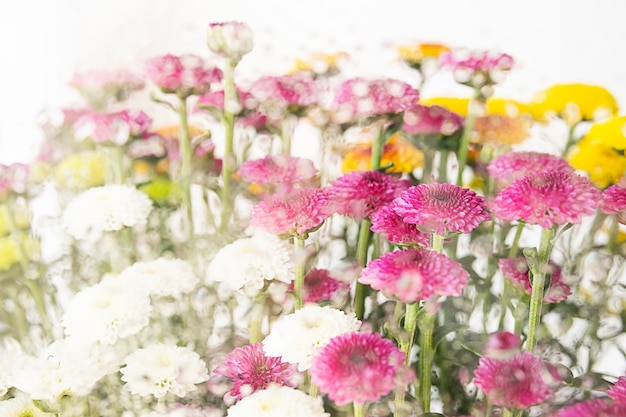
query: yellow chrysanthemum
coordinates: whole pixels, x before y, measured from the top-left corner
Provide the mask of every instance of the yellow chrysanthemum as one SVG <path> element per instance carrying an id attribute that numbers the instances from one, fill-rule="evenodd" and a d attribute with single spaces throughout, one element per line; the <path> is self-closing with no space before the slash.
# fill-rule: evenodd
<path id="1" fill-rule="evenodd" d="M 20 262 L 18 245 L 12 236 L 8 236 L 0 238 L 0 271 L 5 271 L 9 269 L 14 265 Z M 37 248 L 37 243 L 31 239 L 28 238 L 24 235 L 21 236 L 23 248 L 26 252 L 26 256 L 31 256 Z"/>
<path id="2" fill-rule="evenodd" d="M 393 163 L 393 167 L 387 170 L 387 172 L 398 173 L 410 173 L 415 169 L 423 166 L 424 160 L 424 156 L 422 152 L 410 144 L 408 141 L 395 133 L 384 146 L 381 159 L 381 167 Z M 372 139 L 356 144 L 345 154 L 342 163 L 342 170 L 344 173 L 354 171 L 366 171 L 371 169 Z"/>
<path id="3" fill-rule="evenodd" d="M 490 115 L 502 115 L 512 117 L 517 117 L 531 114 L 531 109 L 529 105 L 509 98 L 497 98 L 491 97 L 486 102 L 486 112 Z"/>
<path id="4" fill-rule="evenodd" d="M 626 116 L 620 116 L 618 117 L 614 117 L 604 122 L 594 123 L 586 135 L 587 140 L 600 143 L 608 147 L 620 150 L 626 150 Z"/>
<path id="5" fill-rule="evenodd" d="M 50 164 L 40 161 L 33 161 L 30 165 L 29 175 L 28 182 L 32 184 L 40 184 L 44 182 L 52 172 L 52 168 Z"/>
<path id="6" fill-rule="evenodd" d="M 626 172 L 626 158 L 614 149 L 598 141 L 584 137 L 576 145 L 572 150 L 567 157 L 568 162 L 575 168 L 587 172 L 591 181 L 600 188 L 605 188 L 620 181 Z"/>
<path id="7" fill-rule="evenodd" d="M 420 64 L 424 59 L 433 58 L 437 58 L 444 53 L 450 51 L 449 47 L 445 45 L 437 43 L 416 43 L 414 44 L 397 46 L 397 50 L 398 56 L 400 60 L 405 61 L 410 64 Z"/>
<path id="8" fill-rule="evenodd" d="M 617 113 L 618 109 L 617 101 L 611 93 L 606 89 L 599 86 L 583 84 L 556 84 L 546 89 L 536 93 L 531 103 L 531 109 L 534 118 L 539 121 L 546 121 L 553 117 L 558 116 L 565 120 L 568 124 L 572 125 L 582 120 L 596 120 L 608 117 Z"/>
<path id="9" fill-rule="evenodd" d="M 430 106 L 437 105 L 445 108 L 451 111 L 463 116 L 467 116 L 469 103 L 469 98 L 449 97 L 433 97 L 425 99 L 420 99 L 419 104 Z"/>
<path id="10" fill-rule="evenodd" d="M 490 114 L 490 115 L 476 118 L 471 138 L 472 142 L 481 144 L 490 143 L 495 143 L 507 145 L 519 144 L 530 136 L 529 125 L 528 121 L 519 117 L 513 117 L 497 114 Z"/>
<path id="11" fill-rule="evenodd" d="M 58 186 L 74 189 L 83 189 L 98 186 L 104 184 L 105 178 L 105 158 L 103 155 L 93 151 L 85 151 L 70 155 L 61 161 L 53 170 L 53 176 Z"/>
<path id="12" fill-rule="evenodd" d="M 30 214 L 29 210 L 24 207 L 20 207 L 17 209 L 12 211 L 11 214 L 16 227 L 19 229 L 27 229 L 30 225 Z M 0 211 L 0 236 L 5 236 L 11 231 L 9 227 L 5 217 L 2 211 Z"/>
<path id="13" fill-rule="evenodd" d="M 293 67 L 288 72 L 289 76 L 303 72 L 312 73 L 318 75 L 332 75 L 341 72 L 339 68 L 341 61 L 346 59 L 349 55 L 345 52 L 331 53 L 321 53 L 317 52 L 304 59 L 300 58 L 296 59 Z"/>

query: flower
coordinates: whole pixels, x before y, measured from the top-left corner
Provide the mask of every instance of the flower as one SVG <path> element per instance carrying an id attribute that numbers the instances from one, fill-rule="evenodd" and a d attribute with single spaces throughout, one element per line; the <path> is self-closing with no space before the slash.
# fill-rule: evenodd
<path id="1" fill-rule="evenodd" d="M 124 227 L 130 227 L 146 224 L 148 216 L 152 209 L 152 203 L 147 195 L 131 186 L 119 185 L 107 185 L 86 190 L 71 201 L 63 212 L 62 223 L 67 232 L 77 240 L 92 238 L 97 239 L 103 232 L 120 230 Z"/>
<path id="2" fill-rule="evenodd" d="M 497 143 L 507 145 L 512 145 L 521 143 L 530 136 L 529 125 L 528 121 L 520 117 L 514 117 L 496 114 L 476 118 L 471 137 L 472 142 L 477 143 Z"/>
<path id="3" fill-rule="evenodd" d="M 412 134 L 433 134 L 435 133 L 449 136 L 459 130 L 463 126 L 464 118 L 453 112 L 448 110 L 444 107 L 435 105 L 428 106 L 416 104 L 404 112 L 404 123 L 402 129 L 404 132 Z"/>
<path id="4" fill-rule="evenodd" d="M 386 169 L 386 173 L 410 173 L 415 169 L 423 166 L 424 158 L 423 153 L 398 134 L 394 134 L 383 146 L 380 165 L 385 166 L 392 165 Z M 343 157 L 342 166 L 343 173 L 354 171 L 367 171 L 371 170 L 372 138 L 351 146 Z"/>
<path id="5" fill-rule="evenodd" d="M 423 61 L 430 59 L 438 59 L 443 54 L 451 50 L 449 47 L 445 45 L 437 43 L 414 43 L 412 44 L 402 45 L 397 47 L 396 49 L 399 59 L 414 67 L 419 69 Z"/>
<path id="6" fill-rule="evenodd" d="M 369 215 L 380 207 L 389 203 L 408 187 L 407 182 L 401 180 L 394 176 L 376 171 L 353 171 L 335 180 L 328 188 L 328 194 L 333 208 L 337 213 L 346 215 L 355 219 L 361 219 L 369 217 Z"/>
<path id="7" fill-rule="evenodd" d="M 618 221 L 623 224 L 626 223 L 626 184 L 614 184 L 603 191 L 602 197 L 599 208 L 602 213 L 607 214 L 617 214 Z"/>
<path id="8" fill-rule="evenodd" d="M 541 402 L 552 396 L 552 390 L 547 382 L 550 376 L 545 365 L 541 359 L 528 352 L 524 352 L 506 360 L 499 360 L 486 357 L 480 358 L 478 367 L 475 372 L 474 383 L 485 392 L 490 403 L 499 406 L 524 409 Z"/>
<path id="9" fill-rule="evenodd" d="M 262 341 L 265 354 L 272 356 L 278 356 L 288 363 L 297 364 L 299 371 L 305 371 L 311 367 L 313 356 L 334 337 L 344 333 L 355 332 L 359 330 L 361 323 L 356 317 L 354 313 L 347 314 L 340 310 L 329 307 L 322 307 L 315 305 L 307 305 L 293 313 L 283 316 L 276 321 L 267 337 Z"/>
<path id="10" fill-rule="evenodd" d="M 274 357 L 266 356 L 263 351 L 263 346 L 260 342 L 234 349 L 226 358 L 223 363 L 214 370 L 215 374 L 223 376 L 232 381 L 232 385 L 229 392 L 230 395 L 240 400 L 257 391 L 265 389 L 274 384 L 282 386 L 295 387 L 294 383 L 291 379 L 292 375 L 295 370 L 295 366 L 282 362 L 280 357 Z"/>
<path id="11" fill-rule="evenodd" d="M 421 232 L 415 224 L 404 222 L 402 217 L 393 210 L 392 203 L 381 207 L 372 213 L 370 217 L 372 224 L 371 231 L 384 235 L 391 243 L 402 245 L 417 245 L 423 247 L 428 247 L 430 238 L 429 234 Z"/>
<path id="12" fill-rule="evenodd" d="M 525 257 L 503 258 L 498 261 L 498 265 L 504 276 L 516 285 L 524 289 L 528 294 L 532 294 L 531 276 L 529 267 Z M 562 281 L 561 270 L 556 264 L 550 261 L 547 272 L 550 275 L 549 286 L 544 292 L 544 302 L 549 303 L 555 303 L 567 299 L 571 293 L 569 286 Z"/>
<path id="13" fill-rule="evenodd" d="M 515 118 L 520 117 L 528 117 L 531 113 L 531 109 L 529 105 L 509 98 L 494 97 L 490 97 L 486 100 L 485 107 L 486 113 L 489 115 L 498 115 L 507 116 Z"/>
<path id="14" fill-rule="evenodd" d="M 301 391 L 288 387 L 272 386 L 265 390 L 259 391 L 243 399 L 227 410 L 227 417 L 248 417 L 252 416 L 263 417 L 289 416 L 290 417 L 330 417 L 324 410 L 321 398 L 314 398 L 307 395 Z"/>
<path id="15" fill-rule="evenodd" d="M 223 77 L 222 71 L 218 68 L 208 66 L 200 56 L 190 54 L 178 56 L 167 54 L 167 55 L 156 57 L 147 61 L 145 65 L 145 73 L 146 77 L 160 88 L 165 93 L 175 93 L 183 97 L 187 97 L 191 95 L 202 95 L 209 91 L 211 83 L 215 83 L 221 81 Z"/>
<path id="16" fill-rule="evenodd" d="M 477 88 L 497 83 L 502 78 L 503 74 L 511 69 L 514 63 L 513 59 L 510 55 L 493 51 L 458 49 L 440 55 L 439 64 L 442 68 L 450 68 L 453 72 L 457 82 Z"/>
<path id="17" fill-rule="evenodd" d="M 599 119 L 618 113 L 618 108 L 617 101 L 611 93 L 606 89 L 599 86 L 576 83 L 574 84 L 556 84 L 536 93 L 533 98 L 530 104 L 532 112 L 535 118 L 540 121 L 545 121 L 552 117 L 558 116 L 566 120 L 569 124 L 576 123 L 581 120 L 592 120 Z"/>
<path id="18" fill-rule="evenodd" d="M 324 301 L 336 300 L 339 294 L 347 294 L 350 289 L 350 285 L 347 283 L 339 280 L 332 277 L 329 271 L 325 269 L 311 268 L 305 277 L 302 291 L 303 293 L 303 301 L 306 303 L 318 303 Z M 288 288 L 293 292 L 294 286 L 293 281 Z"/>
<path id="19" fill-rule="evenodd" d="M 616 402 L 624 403 L 626 406 L 626 376 L 622 376 L 613 384 L 607 392 L 607 395 L 611 398 Z"/>
<path id="20" fill-rule="evenodd" d="M 33 401 L 26 396 L 19 396 L 14 398 L 8 399 L 0 402 L 0 414 L 4 417 L 43 417 L 50 416 L 39 409 L 33 402 Z"/>
<path id="21" fill-rule="evenodd" d="M 201 360 L 199 355 L 187 348 L 183 347 L 158 343 L 136 350 L 124 359 L 125 366 L 121 368 L 122 381 L 126 382 L 124 388 L 134 394 L 142 396 L 148 396 L 152 395 L 157 398 L 163 397 L 170 392 L 179 397 L 184 397 L 188 393 L 197 390 L 196 384 L 208 381 L 208 374 L 205 363 Z"/>
<path id="22" fill-rule="evenodd" d="M 250 225 L 261 228 L 267 232 L 278 235 L 304 235 L 319 228 L 326 218 L 332 214 L 329 209 L 330 196 L 326 190 L 315 188 L 292 189 L 289 193 L 273 195 L 255 205 L 252 209 L 251 214 Z"/>
<path id="23" fill-rule="evenodd" d="M 244 23 L 235 21 L 228 21 L 230 22 L 210 23 L 207 32 L 207 46 L 213 52 L 229 59 L 234 62 L 238 62 L 242 57 L 250 52 L 253 48 L 253 35 L 252 31 L 248 25 Z"/>
<path id="24" fill-rule="evenodd" d="M 585 178 L 567 169 L 556 169 L 528 175 L 514 182 L 499 193 L 494 200 L 492 210 L 495 216 L 506 221 L 522 220 L 530 224 L 537 224 L 544 228 L 550 228 L 553 224 L 560 225 L 567 223 L 580 223 L 583 217 L 593 214 L 601 197 L 600 192 Z"/>
<path id="25" fill-rule="evenodd" d="M 508 185 L 516 180 L 524 177 L 530 174 L 558 169 L 561 170 L 567 170 L 571 168 L 565 159 L 550 154 L 527 151 L 520 151 L 516 152 L 508 152 L 490 161 L 487 167 L 488 174 L 497 180 L 503 186 Z"/>
<path id="26" fill-rule="evenodd" d="M 394 389 L 402 388 L 414 378 L 414 372 L 404 364 L 405 354 L 396 347 L 392 341 L 385 339 L 378 333 L 347 333 L 335 337 L 316 354 L 309 372 L 311 376 L 311 383 L 319 386 L 321 392 L 327 393 L 329 398 L 339 406 L 353 402 L 359 404 L 378 401 L 381 397 L 388 394 Z"/>
<path id="27" fill-rule="evenodd" d="M 587 417 L 591 416 L 604 417 L 621 417 L 626 415 L 626 403 L 612 403 L 603 399 L 592 399 L 561 409 L 557 413 L 552 415 L 552 417 Z"/>
<path id="28" fill-rule="evenodd" d="M 190 292 L 195 288 L 199 281 L 193 270 L 191 264 L 186 261 L 179 259 L 158 258 L 156 260 L 144 262 L 137 262 L 120 273 L 119 280 L 128 280 L 132 285 L 143 289 L 147 294 L 162 297 L 168 296 L 172 297 L 179 298 L 184 294 Z"/>
<path id="29" fill-rule="evenodd" d="M 0 375 L 0 396 L 4 397 L 10 389 L 14 387 L 15 375 L 22 371 L 27 357 L 24 353 L 21 346 L 17 341 L 10 338 L 5 338 L 0 345 L 0 369 L 2 369 L 2 373 Z"/>
<path id="30" fill-rule="evenodd" d="M 293 187 L 299 185 L 312 185 L 318 173 L 311 159 L 293 157 L 285 154 L 269 155 L 263 158 L 247 161 L 242 164 L 237 173 L 242 181 L 256 184 L 263 187 L 278 188 L 282 191 L 287 192 Z"/>
<path id="31" fill-rule="evenodd" d="M 453 97 L 435 96 L 437 97 L 433 97 L 420 99 L 420 104 L 426 106 L 437 106 L 445 108 L 454 113 L 464 117 L 468 115 L 469 98 Z"/>
<path id="32" fill-rule="evenodd" d="M 418 249 L 407 249 L 390 252 L 378 259 L 369 262 L 362 271 L 358 281 L 363 284 L 368 284 L 373 288 L 395 296 L 403 302 L 408 303 L 428 299 L 434 296 L 457 296 L 461 294 L 467 283 L 469 275 L 461 265 L 444 255 L 428 249 L 424 250 Z"/>
<path id="33" fill-rule="evenodd" d="M 74 123 L 74 133 L 77 140 L 81 141 L 88 138 L 92 140 L 96 143 L 108 143 L 116 145 L 124 145 L 132 138 L 138 138 L 145 134 L 153 121 L 147 114 L 142 111 L 123 110 L 119 112 L 110 113 L 94 111 L 83 115 Z"/>
<path id="34" fill-rule="evenodd" d="M 340 66 L 343 61 L 348 58 L 348 54 L 344 52 L 332 53 L 323 53 L 318 52 L 311 54 L 307 59 L 296 59 L 294 66 L 287 74 L 292 75 L 303 73 L 311 74 L 314 76 L 330 76 L 338 74 L 340 71 Z"/>
<path id="35" fill-rule="evenodd" d="M 499 331 L 489 335 L 485 347 L 485 356 L 500 360 L 508 359 L 518 353 L 521 345 L 521 339 L 519 335 L 506 331 Z"/>
<path id="36" fill-rule="evenodd" d="M 250 93 L 260 104 L 261 110 L 272 120 L 280 120 L 285 112 L 289 112 L 298 115 L 305 109 L 310 106 L 317 104 L 320 98 L 320 92 L 318 87 L 313 81 L 297 76 L 264 76 L 253 82 L 249 88 Z"/>
<path id="37" fill-rule="evenodd" d="M 266 281 L 277 281 L 289 284 L 294 278 L 294 265 L 290 248 L 286 241 L 280 239 L 273 235 L 265 233 L 258 233 L 249 238 L 243 238 L 221 248 L 208 266 L 205 280 L 208 285 L 215 282 L 221 283 L 221 287 L 234 292 L 242 290 L 248 294 L 254 295 L 266 285 Z"/>
<path id="38" fill-rule="evenodd" d="M 402 217 L 404 222 L 415 224 L 419 230 L 425 233 L 445 234 L 459 232 L 468 233 L 475 228 L 478 224 L 491 218 L 485 207 L 485 199 L 469 189 L 446 183 L 435 183 L 431 184 L 422 184 L 409 188 L 393 201 L 393 210 Z"/>
<path id="39" fill-rule="evenodd" d="M 595 142 L 601 143 L 606 146 L 615 150 L 620 151 L 626 150 L 626 116 L 615 116 L 605 121 L 593 123 L 585 136 L 586 139 Z"/>
<path id="40" fill-rule="evenodd" d="M 106 159 L 102 153 L 91 151 L 82 151 L 67 156 L 54 168 L 53 173 L 54 180 L 59 186 L 74 189 L 84 189 L 93 187 L 103 185 L 105 180 L 105 167 Z"/>
<path id="41" fill-rule="evenodd" d="M 599 142 L 583 137 L 571 150 L 566 157 L 571 166 L 579 170 L 585 171 L 589 175 L 589 179 L 599 188 L 605 188 L 620 181 L 626 171 L 626 157 L 622 154 L 614 149 Z"/>
<path id="42" fill-rule="evenodd" d="M 9 165 L 0 164 L 0 198 L 9 193 L 10 192 L 23 193 L 25 190 L 29 175 L 30 170 L 28 165 L 20 163 L 13 163 Z"/>
<path id="43" fill-rule="evenodd" d="M 115 70 L 92 70 L 74 73 L 68 84 L 78 90 L 82 96 L 96 107 L 106 104 L 108 100 L 115 101 L 124 101 L 134 91 L 141 90 L 146 85 L 141 78 L 135 74 L 125 69 L 117 69 Z"/>

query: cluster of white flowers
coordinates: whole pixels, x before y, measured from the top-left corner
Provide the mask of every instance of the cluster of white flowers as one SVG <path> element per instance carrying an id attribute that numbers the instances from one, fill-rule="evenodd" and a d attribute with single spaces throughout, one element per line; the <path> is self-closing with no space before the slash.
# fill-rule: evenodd
<path id="1" fill-rule="evenodd" d="M 228 409 L 227 417 L 274 417 L 278 416 L 301 417 L 329 417 L 329 414 L 325 412 L 323 406 L 321 398 L 314 398 L 309 396 L 303 392 L 295 389 L 283 386 L 271 386 L 264 390 L 258 391 L 243 399 L 233 406 Z"/>
<path id="2" fill-rule="evenodd" d="M 0 347 L 0 397 L 5 395 L 14 384 L 15 374 L 21 369 L 26 358 L 26 356 L 17 342 L 9 339 L 6 339 Z"/>
<path id="3" fill-rule="evenodd" d="M 126 280 L 133 285 L 143 289 L 150 295 L 161 297 L 169 296 L 177 298 L 184 294 L 188 293 L 194 289 L 200 280 L 196 276 L 190 263 L 179 259 L 172 259 L 160 258 L 153 261 L 143 262 L 138 262 L 122 271 L 119 278 L 122 281 Z"/>
<path id="4" fill-rule="evenodd" d="M 33 404 L 32 400 L 25 396 L 20 396 L 4 401 L 0 401 L 0 416 L 5 417 L 43 417 L 50 416 L 50 414 L 46 414 Z"/>

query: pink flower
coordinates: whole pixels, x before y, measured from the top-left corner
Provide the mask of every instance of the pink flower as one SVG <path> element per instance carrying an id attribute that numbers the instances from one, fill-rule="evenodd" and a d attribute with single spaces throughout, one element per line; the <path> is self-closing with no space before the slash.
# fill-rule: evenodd
<path id="1" fill-rule="evenodd" d="M 261 228 L 270 233 L 278 235 L 304 235 L 319 228 L 325 219 L 331 215 L 328 205 L 330 200 L 327 191 L 317 188 L 292 189 L 289 193 L 273 195 L 253 206 L 251 213 L 250 225 Z"/>
<path id="2" fill-rule="evenodd" d="M 619 222 L 626 225 L 626 185 L 620 184 L 614 184 L 606 189 L 603 193 L 599 208 L 602 213 L 607 214 L 616 214 Z"/>
<path id="3" fill-rule="evenodd" d="M 524 352 L 506 360 L 498 360 L 486 357 L 480 358 L 478 367 L 475 371 L 474 383 L 485 393 L 490 403 L 495 405 L 512 408 L 524 409 L 541 402 L 552 396 L 552 389 L 548 383 L 553 381 L 553 376 L 540 358 L 528 352 Z"/>
<path id="4" fill-rule="evenodd" d="M 179 56 L 169 54 L 154 58 L 147 61 L 145 67 L 145 76 L 158 86 L 166 93 L 175 93 L 183 97 L 196 94 L 199 95 L 206 93 L 209 89 L 211 83 L 222 81 L 223 73 L 219 68 L 208 66 L 202 58 L 191 54 Z"/>
<path id="5" fill-rule="evenodd" d="M 89 102 L 99 104 L 108 100 L 121 101 L 127 98 L 131 92 L 144 88 L 145 84 L 142 79 L 128 70 L 120 69 L 116 70 L 93 70 L 75 73 L 69 83 L 69 85 L 77 89 Z"/>
<path id="6" fill-rule="evenodd" d="M 527 175 L 542 172 L 558 169 L 563 170 L 571 170 L 573 169 L 564 158 L 559 157 L 544 153 L 524 151 L 518 152 L 508 152 L 490 161 L 487 167 L 487 170 L 490 176 L 497 179 L 502 186 L 506 186 L 518 179 L 522 178 Z"/>
<path id="7" fill-rule="evenodd" d="M 532 294 L 531 275 L 525 256 L 514 258 L 504 258 L 499 260 L 498 264 L 504 276 L 516 285 L 522 287 L 528 294 Z M 571 293 L 569 286 L 562 281 L 561 270 L 558 266 L 550 261 L 548 270 L 550 286 L 544 293 L 544 302 L 551 303 L 555 303 L 567 299 Z"/>
<path id="8" fill-rule="evenodd" d="M 238 174 L 242 181 L 259 185 L 279 188 L 283 191 L 288 191 L 296 185 L 313 185 L 318 172 L 311 160 L 304 158 L 298 158 L 283 154 L 278 155 L 269 155 L 263 158 L 244 162 L 239 169 Z"/>
<path id="9" fill-rule="evenodd" d="M 361 219 L 368 217 L 381 206 L 388 204 L 392 201 L 403 191 L 407 188 L 410 183 L 400 180 L 396 177 L 376 171 L 353 171 L 335 180 L 328 188 L 328 192 L 332 201 L 333 206 L 337 213 L 346 215 L 352 218 Z"/>
<path id="10" fill-rule="evenodd" d="M 517 180 L 500 192 L 494 200 L 492 211 L 498 217 L 507 221 L 522 220 L 530 224 L 537 224 L 544 228 L 550 228 L 553 224 L 560 225 L 567 223 L 581 223 L 582 216 L 593 215 L 601 196 L 600 191 L 587 179 L 568 169 L 557 169 L 528 175 Z"/>
<path id="11" fill-rule="evenodd" d="M 564 408 L 551 416 L 554 417 L 622 417 L 626 415 L 626 403 L 619 402 L 613 403 L 604 399 L 593 399 Z"/>
<path id="12" fill-rule="evenodd" d="M 145 134 L 148 130 L 153 120 L 143 111 L 124 110 L 119 112 L 111 113 L 97 112 L 93 111 L 85 114 L 78 119 L 74 125 L 74 134 L 78 140 L 84 140 L 89 138 L 96 143 L 110 143 L 118 145 L 123 145 L 127 143 L 131 137 L 138 138 Z"/>
<path id="13" fill-rule="evenodd" d="M 370 216 L 372 224 L 371 231 L 384 235 L 392 243 L 402 245 L 418 245 L 422 247 L 428 247 L 430 238 L 430 235 L 422 232 L 418 230 L 415 224 L 405 223 L 399 215 L 392 209 L 392 205 L 388 204 L 380 207 L 374 212 Z"/>
<path id="14" fill-rule="evenodd" d="M 414 134 L 434 134 L 451 135 L 460 129 L 464 123 L 463 117 L 441 106 L 434 105 L 430 106 L 416 104 L 404 111 L 403 125 L 402 130 L 407 133 Z"/>
<path id="15" fill-rule="evenodd" d="M 271 384 L 276 384 L 283 386 L 295 387 L 294 383 L 291 379 L 296 367 L 290 364 L 281 362 L 281 357 L 269 357 L 264 354 L 262 343 L 256 343 L 234 349 L 226 358 L 224 362 L 215 369 L 213 373 L 226 377 L 232 381 L 232 385 L 230 389 L 229 394 L 239 400 L 257 391 L 265 389 Z"/>
<path id="16" fill-rule="evenodd" d="M 461 294 L 466 285 L 469 278 L 468 272 L 458 263 L 444 255 L 428 249 L 424 250 L 416 249 L 407 249 L 388 253 L 378 259 L 371 261 L 362 271 L 358 281 L 363 284 L 368 284 L 373 288 L 395 296 L 405 303 L 429 299 L 434 296 L 457 296 Z"/>
<path id="17" fill-rule="evenodd" d="M 622 376 L 615 382 L 607 392 L 607 395 L 611 398 L 616 402 L 622 403 L 626 405 L 626 376 Z"/>
<path id="18" fill-rule="evenodd" d="M 319 103 L 320 92 L 317 86 L 313 81 L 297 76 L 264 76 L 254 82 L 249 89 L 250 94 L 261 104 L 262 109 L 270 119 L 275 120 L 282 118 L 285 112 L 297 114 L 301 113 L 305 108 Z"/>
<path id="19" fill-rule="evenodd" d="M 443 68 L 448 68 L 453 71 L 457 82 L 475 87 L 479 87 L 496 83 L 502 74 L 510 70 L 514 64 L 514 60 L 510 55 L 493 51 L 458 49 L 442 54 L 439 59 L 439 65 Z"/>
<path id="20" fill-rule="evenodd" d="M 328 270 L 322 269 L 312 268 L 306 275 L 304 279 L 303 294 L 303 300 L 307 303 L 319 303 L 319 302 L 332 300 L 336 298 L 338 294 L 347 294 L 350 289 L 350 285 L 346 282 L 341 281 L 336 279 L 331 276 Z M 289 291 L 293 291 L 294 284 L 292 282 L 289 287 Z"/>
<path id="21" fill-rule="evenodd" d="M 347 404 L 352 402 L 360 404 L 367 402 L 375 402 L 395 389 L 401 389 L 414 378 L 413 371 L 404 365 L 405 355 L 389 340 L 376 333 L 347 333 L 335 337 L 314 357 L 312 366 L 309 370 L 312 378 L 311 382 L 319 387 L 320 391 L 328 394 L 329 398 L 339 405 Z"/>
<path id="22" fill-rule="evenodd" d="M 516 334 L 505 331 L 498 331 L 500 332 L 493 333 L 489 335 L 485 347 L 485 356 L 496 359 L 507 359 L 516 354 L 519 353 L 519 349 L 521 345 L 521 338 Z"/>
<path id="23" fill-rule="evenodd" d="M 0 198 L 12 191 L 16 193 L 23 193 L 26 189 L 26 185 L 29 177 L 30 169 L 29 165 L 21 163 L 15 163 L 8 165 L 0 164 Z"/>
<path id="24" fill-rule="evenodd" d="M 400 113 L 416 104 L 419 98 L 419 92 L 406 83 L 395 79 L 377 79 L 369 80 L 361 78 L 354 78 L 344 82 L 336 89 L 333 106 L 338 112 L 339 119 L 348 121 L 351 117 L 365 118 Z"/>
<path id="25" fill-rule="evenodd" d="M 210 50 L 224 57 L 236 62 L 240 60 L 243 56 L 251 51 L 253 47 L 253 35 L 249 26 L 245 23 L 233 21 L 228 22 L 210 23 L 207 32 L 207 45 Z"/>
<path id="26" fill-rule="evenodd" d="M 393 201 L 393 210 L 402 217 L 404 222 L 415 224 L 419 230 L 425 233 L 433 233 L 441 235 L 458 232 L 469 233 L 482 222 L 491 218 L 485 207 L 485 201 L 483 197 L 479 196 L 471 190 L 447 183 L 434 183 L 430 184 L 422 184 L 409 188 Z"/>

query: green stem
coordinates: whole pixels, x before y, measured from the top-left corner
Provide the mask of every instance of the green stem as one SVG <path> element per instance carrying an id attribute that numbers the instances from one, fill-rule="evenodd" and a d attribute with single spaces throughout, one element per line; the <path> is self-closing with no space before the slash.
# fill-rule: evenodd
<path id="1" fill-rule="evenodd" d="M 470 139 L 476 117 L 475 111 L 474 109 L 480 95 L 480 90 L 475 88 L 473 96 L 470 100 L 468 107 L 468 113 L 466 118 L 462 136 L 460 142 L 458 157 L 458 171 L 456 185 L 462 186 L 463 173 L 467 163 L 467 157 Z"/>
<path id="2" fill-rule="evenodd" d="M 304 256 L 304 251 L 305 239 L 298 236 L 294 238 L 294 243 L 296 262 L 295 276 L 294 287 L 294 291 L 296 298 L 296 310 L 302 309 L 303 304 L 303 297 L 302 290 L 304 281 L 305 273 L 305 269 L 306 259 Z"/>
<path id="3" fill-rule="evenodd" d="M 511 286 L 507 278 L 503 277 L 503 288 L 501 300 L 501 309 L 498 329 L 503 331 L 504 327 L 504 323 L 506 315 L 510 301 L 511 293 Z M 516 227 L 515 233 L 512 244 L 509 250 L 508 258 L 514 258 L 517 253 L 520 238 L 524 228 L 525 223 L 519 222 Z"/>
<path id="4" fill-rule="evenodd" d="M 292 120 L 292 116 L 286 116 L 281 124 L 281 131 L 280 133 L 282 145 L 282 153 L 287 155 L 291 155 L 291 147 L 293 134 L 295 127 L 296 120 Z"/>
<path id="5" fill-rule="evenodd" d="M 424 166 L 421 179 L 422 183 L 431 183 L 431 177 L 433 170 L 433 161 L 435 157 L 435 151 L 429 148 L 424 151 Z"/>
<path id="6" fill-rule="evenodd" d="M 318 386 L 314 384 L 310 384 L 309 387 L 309 396 L 316 398 L 318 397 Z"/>
<path id="7" fill-rule="evenodd" d="M 554 228 L 543 228 L 542 230 L 538 258 L 536 262 L 530 262 L 530 270 L 532 274 L 532 288 L 529 317 L 529 323 L 528 338 L 526 348 L 529 352 L 534 352 L 537 342 L 536 333 L 537 327 L 541 320 L 541 311 L 543 299 L 546 271 L 547 273 L 548 262 L 552 246 L 552 241 L 554 237 Z"/>
<path id="8" fill-rule="evenodd" d="M 364 417 L 364 404 L 360 404 L 355 402 L 354 404 L 353 402 L 354 413 L 354 417 Z"/>
<path id="9" fill-rule="evenodd" d="M 118 146 L 110 146 L 108 150 L 109 160 L 111 168 L 112 178 L 113 184 L 122 184 L 125 182 L 125 178 L 123 156 L 123 151 L 122 147 Z"/>
<path id="10" fill-rule="evenodd" d="M 368 218 L 362 220 L 360 227 L 357 245 L 357 259 L 361 267 L 365 267 L 368 259 L 368 251 L 371 235 L 370 226 L 371 228 L 371 220 Z M 365 308 L 365 285 L 357 282 L 355 287 L 354 306 L 354 311 L 358 319 L 361 320 L 364 318 Z"/>
<path id="11" fill-rule="evenodd" d="M 431 388 L 431 379 L 433 362 L 435 349 L 433 343 L 433 336 L 435 321 L 435 315 L 425 312 L 419 321 L 420 334 L 419 335 L 420 342 L 419 371 L 420 388 L 422 396 L 423 409 L 424 413 L 430 413 Z"/>
<path id="12" fill-rule="evenodd" d="M 16 246 L 20 265 L 24 273 L 28 271 L 29 259 L 27 252 L 24 247 L 22 238 L 21 234 L 10 209 L 7 203 L 0 205 L 0 210 L 5 220 L 11 235 L 10 235 Z"/>
<path id="13" fill-rule="evenodd" d="M 373 138 L 371 158 L 371 170 L 374 171 L 379 169 L 383 151 L 385 138 L 384 133 L 384 129 L 379 126 Z"/>
<path id="14" fill-rule="evenodd" d="M 433 234 L 435 233 L 431 234 L 431 239 L 430 244 L 431 242 L 431 247 L 434 251 L 438 253 L 443 253 L 444 237 L 443 235 Z"/>
<path id="15" fill-rule="evenodd" d="M 262 323 L 264 316 L 265 292 L 261 290 L 254 300 L 254 305 L 251 312 L 251 317 L 250 322 L 248 327 L 249 333 L 249 343 L 252 344 L 263 341 Z"/>
<path id="16" fill-rule="evenodd" d="M 615 251 L 619 229 L 619 225 L 616 216 L 618 215 L 613 215 L 609 217 L 609 234 L 608 239 L 607 248 L 612 255 L 616 255 Z"/>
<path id="17" fill-rule="evenodd" d="M 404 327 L 405 333 L 399 340 L 400 349 L 405 355 L 404 365 L 408 366 L 410 365 L 411 353 L 415 338 L 418 319 L 419 303 L 415 302 L 410 304 L 406 304 L 406 311 L 404 321 Z M 394 404 L 394 417 L 400 416 L 401 412 L 404 408 L 405 391 L 399 388 L 395 393 Z"/>
<path id="18" fill-rule="evenodd" d="M 181 161 L 180 176 L 180 182 L 183 204 L 187 225 L 188 238 L 192 237 L 194 229 L 192 213 L 191 190 L 191 150 L 189 133 L 187 109 L 187 98 L 179 95 L 179 101 L 178 110 L 180 122 L 180 130 L 179 134 Z"/>
<path id="19" fill-rule="evenodd" d="M 232 210 L 231 191 L 232 175 L 235 170 L 236 158 L 233 150 L 234 134 L 234 124 L 235 116 L 230 109 L 229 104 L 237 100 L 237 95 L 234 80 L 234 71 L 237 61 L 227 60 L 224 72 L 224 110 L 223 121 L 225 128 L 225 143 L 224 154 L 222 162 L 222 185 L 221 200 L 222 208 L 220 230 L 224 231 L 227 229 Z"/>
<path id="20" fill-rule="evenodd" d="M 570 126 L 568 126 L 568 132 L 566 144 L 562 152 L 562 156 L 565 157 L 567 154 L 571 146 L 575 143 L 574 136 L 574 131 L 577 125 L 577 123 L 575 123 Z"/>
<path id="21" fill-rule="evenodd" d="M 449 157 L 449 150 L 439 150 L 439 157 L 440 155 L 438 170 L 438 182 L 443 183 L 447 182 L 448 161 Z"/>

